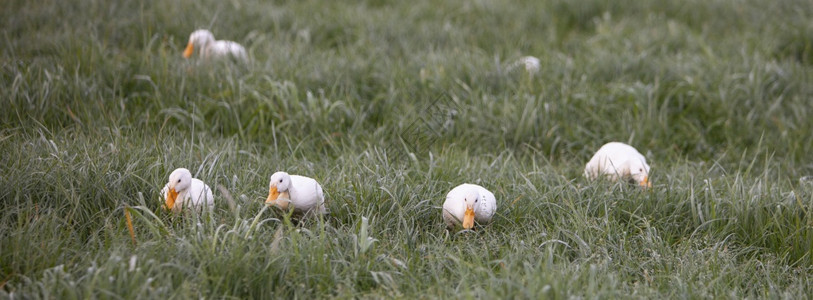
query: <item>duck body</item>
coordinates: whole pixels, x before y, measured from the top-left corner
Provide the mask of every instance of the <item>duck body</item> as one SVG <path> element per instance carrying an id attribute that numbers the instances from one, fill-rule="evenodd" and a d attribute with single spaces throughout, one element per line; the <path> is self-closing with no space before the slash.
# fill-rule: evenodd
<path id="1" fill-rule="evenodd" d="M 269 186 L 269 195 L 266 200 L 266 204 L 276 206 L 286 211 L 292 205 L 295 213 L 302 214 L 313 211 L 322 214 L 327 214 L 324 195 L 321 185 L 315 179 L 303 176 L 295 175 L 290 175 L 284 172 L 276 172 L 271 176 L 271 180 Z"/>
<path id="2" fill-rule="evenodd" d="M 186 59 L 192 56 L 196 48 L 199 49 L 200 58 L 205 61 L 207 60 L 220 59 L 232 57 L 241 61 L 246 62 L 248 61 L 247 53 L 244 47 L 238 43 L 232 41 L 222 40 L 215 40 L 214 35 L 208 30 L 201 29 L 195 31 L 190 35 L 188 43 L 183 55 Z"/>
<path id="3" fill-rule="evenodd" d="M 179 168 L 172 172 L 169 178 L 169 181 L 160 192 L 165 201 L 165 208 L 175 213 L 190 209 L 200 210 L 205 206 L 211 210 L 214 206 L 214 200 L 211 188 L 202 181 L 196 178 L 192 178 L 191 174 L 187 169 Z"/>
<path id="4" fill-rule="evenodd" d="M 517 61 L 517 64 L 523 65 L 525 69 L 528 73 L 532 75 L 537 73 L 540 69 L 541 66 L 540 59 L 537 58 L 533 56 L 524 56 Z"/>
<path id="5" fill-rule="evenodd" d="M 597 179 L 600 177 L 605 177 L 613 181 L 623 179 L 632 181 L 642 186 L 647 187 L 652 186 L 649 182 L 648 174 L 651 167 L 647 164 L 646 159 L 638 150 L 631 146 L 620 142 L 611 142 L 604 145 L 599 149 L 585 166 L 584 176 L 591 180 Z"/>
<path id="6" fill-rule="evenodd" d="M 464 183 L 454 188 L 447 194 L 445 202 L 443 204 L 443 218 L 448 228 L 454 228 L 461 225 L 465 229 L 472 229 L 475 221 L 480 224 L 486 224 L 491 221 L 496 211 L 497 207 L 496 199 L 493 193 L 479 185 Z"/>

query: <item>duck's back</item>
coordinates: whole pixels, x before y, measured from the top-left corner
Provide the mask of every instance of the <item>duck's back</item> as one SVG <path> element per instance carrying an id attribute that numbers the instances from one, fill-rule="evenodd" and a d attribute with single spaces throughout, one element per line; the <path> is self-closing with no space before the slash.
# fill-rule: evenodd
<path id="1" fill-rule="evenodd" d="M 321 185 L 315 180 L 311 178 L 297 175 L 290 175 L 292 188 L 290 194 L 291 201 L 297 210 L 310 210 L 317 206 L 320 212 L 325 213 L 326 209 L 324 205 L 324 194 Z"/>
<path id="2" fill-rule="evenodd" d="M 589 178 L 593 179 L 602 174 L 613 175 L 621 175 L 618 168 L 628 163 L 629 161 L 634 160 L 646 161 L 645 157 L 633 147 L 623 143 L 617 142 L 612 142 L 604 145 L 597 151 L 585 167 L 585 175 Z"/>
<path id="3" fill-rule="evenodd" d="M 211 207 L 214 205 L 212 192 L 211 188 L 202 181 L 196 178 L 193 178 L 186 198 L 185 196 L 185 201 L 188 201 L 187 206 L 190 206 L 198 208 L 204 205 Z"/>

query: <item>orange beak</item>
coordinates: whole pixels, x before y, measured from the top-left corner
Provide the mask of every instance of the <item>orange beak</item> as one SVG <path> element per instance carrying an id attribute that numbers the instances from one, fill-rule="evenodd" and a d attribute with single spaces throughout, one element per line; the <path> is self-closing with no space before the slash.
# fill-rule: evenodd
<path id="1" fill-rule="evenodd" d="M 473 209 L 474 208 L 467 207 L 464 216 L 462 225 L 464 229 L 472 229 L 474 226 L 474 221 L 475 213 Z"/>
<path id="2" fill-rule="evenodd" d="M 645 176 L 643 180 L 639 183 L 643 188 L 648 188 L 652 186 L 651 182 L 648 181 L 648 176 Z"/>
<path id="3" fill-rule="evenodd" d="M 272 186 L 271 188 L 270 186 L 269 194 L 266 201 L 264 202 L 267 204 L 274 204 L 279 196 L 280 196 L 280 194 L 276 186 Z"/>
<path id="4" fill-rule="evenodd" d="M 183 57 L 186 58 L 187 58 L 191 57 L 194 51 L 194 44 L 190 41 L 187 46 L 183 53 Z"/>
<path id="5" fill-rule="evenodd" d="M 169 188 L 168 191 L 165 205 L 168 210 L 172 210 L 174 206 L 178 194 L 175 188 Z"/>

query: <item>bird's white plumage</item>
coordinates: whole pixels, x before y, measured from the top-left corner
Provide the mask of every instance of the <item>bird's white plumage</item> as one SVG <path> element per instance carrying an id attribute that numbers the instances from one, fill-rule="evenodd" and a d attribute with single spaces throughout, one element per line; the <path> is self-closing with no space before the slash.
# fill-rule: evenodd
<path id="1" fill-rule="evenodd" d="M 517 64 L 522 65 L 523 65 L 526 71 L 530 74 L 534 74 L 538 72 L 540 70 L 541 64 L 539 59 L 533 56 L 527 56 L 520 58 L 517 62 Z"/>
<path id="2" fill-rule="evenodd" d="M 496 199 L 494 194 L 481 186 L 473 184 L 461 184 L 454 188 L 449 192 L 443 205 L 443 211 L 442 215 L 447 227 L 455 227 L 463 222 L 465 212 L 468 204 L 472 205 L 474 210 L 474 219 L 477 223 L 486 224 L 490 222 L 497 209 Z"/>
<path id="3" fill-rule="evenodd" d="M 191 173 L 188 169 L 180 168 L 175 170 L 170 174 L 168 182 L 161 191 L 162 198 L 166 200 L 170 189 L 173 189 L 178 193 L 174 203 L 170 209 L 176 213 L 191 208 L 198 210 L 205 205 L 211 210 L 214 205 L 212 190 L 202 181 L 192 177 Z"/>
<path id="4" fill-rule="evenodd" d="M 584 176 L 592 180 L 604 175 L 609 179 L 615 181 L 619 179 L 631 179 L 644 186 L 648 186 L 648 175 L 650 168 L 644 156 L 632 146 L 618 142 L 611 142 L 602 146 L 595 154 L 585 166 Z"/>
<path id="5" fill-rule="evenodd" d="M 212 59 L 216 59 L 232 57 L 236 58 L 244 62 L 248 61 L 247 53 L 244 47 L 238 43 L 232 41 L 220 40 L 215 40 L 213 34 L 207 30 L 200 29 L 195 31 L 190 35 L 187 48 L 184 53 L 185 58 L 191 56 L 195 48 L 199 49 L 200 56 L 202 60 Z"/>
<path id="6" fill-rule="evenodd" d="M 314 211 L 323 214 L 327 213 L 323 191 L 321 186 L 315 179 L 303 176 L 295 175 L 290 175 L 284 172 L 276 172 L 271 177 L 269 185 L 269 189 L 276 188 L 280 195 L 274 200 L 270 194 L 266 203 L 272 204 L 282 208 L 287 208 L 287 205 L 293 205 L 296 213 L 306 213 L 310 211 Z"/>

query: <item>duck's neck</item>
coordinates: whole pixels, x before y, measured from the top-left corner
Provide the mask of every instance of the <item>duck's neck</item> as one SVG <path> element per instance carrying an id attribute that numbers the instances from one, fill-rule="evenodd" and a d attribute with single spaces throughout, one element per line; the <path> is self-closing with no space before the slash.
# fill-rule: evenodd
<path id="1" fill-rule="evenodd" d="M 295 188 L 294 188 L 293 184 L 290 184 L 287 190 L 284 192 L 288 197 L 290 200 L 290 195 L 292 194 L 296 194 Z"/>

